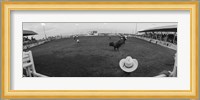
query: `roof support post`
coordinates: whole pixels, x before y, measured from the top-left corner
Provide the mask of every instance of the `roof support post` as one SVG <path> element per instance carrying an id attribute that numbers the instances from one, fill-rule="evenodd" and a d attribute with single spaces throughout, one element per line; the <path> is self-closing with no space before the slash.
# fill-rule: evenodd
<path id="1" fill-rule="evenodd" d="M 176 32 L 174 33 L 173 44 L 175 41 L 176 33 L 178 32 Z"/>

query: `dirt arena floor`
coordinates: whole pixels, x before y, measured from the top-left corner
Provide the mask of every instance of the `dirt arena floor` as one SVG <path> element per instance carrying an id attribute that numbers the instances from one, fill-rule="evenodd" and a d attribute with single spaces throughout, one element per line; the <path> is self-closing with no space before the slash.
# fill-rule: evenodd
<path id="1" fill-rule="evenodd" d="M 30 49 L 32 50 L 33 56 L 36 69 L 37 72 L 51 77 L 151 77 L 157 75 L 164 70 L 172 70 L 174 62 L 174 55 L 176 51 L 154 44 L 150 43 L 146 41 L 131 37 L 129 37 L 124 45 L 118 51 L 114 51 L 113 47 L 109 47 L 109 42 L 119 40 L 119 37 L 112 36 L 110 40 L 109 37 L 103 36 L 89 36 L 87 37 L 79 37 L 80 43 L 76 43 L 73 38 L 66 38 L 52 41 L 36 47 Z M 132 58 L 137 59 L 139 64 L 137 69 L 133 72 L 129 73 L 125 73 L 124 71 L 120 69 L 119 65 L 119 61 L 127 56 L 131 56 Z"/>

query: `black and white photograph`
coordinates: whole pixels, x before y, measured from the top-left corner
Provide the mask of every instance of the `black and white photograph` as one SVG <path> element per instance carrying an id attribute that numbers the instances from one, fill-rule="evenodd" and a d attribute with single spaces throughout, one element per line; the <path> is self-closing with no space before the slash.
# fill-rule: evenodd
<path id="1" fill-rule="evenodd" d="M 23 71 L 22 76 L 25 77 L 156 77 L 177 77 L 177 34 L 179 34 L 177 30 L 178 22 L 23 22 L 22 26 L 23 48 L 22 56 L 23 61 L 22 68 Z"/>

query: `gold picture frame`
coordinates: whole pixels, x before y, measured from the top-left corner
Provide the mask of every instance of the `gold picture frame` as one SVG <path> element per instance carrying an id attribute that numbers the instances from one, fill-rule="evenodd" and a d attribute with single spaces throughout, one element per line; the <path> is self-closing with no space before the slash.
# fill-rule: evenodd
<path id="1" fill-rule="evenodd" d="M 198 96 L 198 55 L 198 15 L 198 4 L 197 0 L 192 2 L 2 2 L 2 41 L 2 70 L 2 97 L 5 98 L 197 98 Z M 10 90 L 11 85 L 10 72 L 10 66 L 11 60 L 10 62 L 11 55 L 10 53 L 11 49 L 10 38 L 11 40 L 10 29 L 11 12 L 16 10 L 186 10 L 190 11 L 190 21 L 191 25 L 190 27 L 191 31 L 190 36 L 190 57 L 191 55 L 190 63 L 191 61 L 190 70 L 190 90 Z"/>

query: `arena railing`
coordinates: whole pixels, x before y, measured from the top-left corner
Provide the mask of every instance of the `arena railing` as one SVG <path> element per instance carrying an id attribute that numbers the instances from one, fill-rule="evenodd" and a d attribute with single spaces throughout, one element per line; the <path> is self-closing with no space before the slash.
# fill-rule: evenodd
<path id="1" fill-rule="evenodd" d="M 48 76 L 40 74 L 41 73 L 37 73 L 35 67 L 33 59 L 32 52 L 30 51 L 26 52 L 23 52 L 23 69 L 25 70 L 22 70 L 26 72 L 24 73 L 23 71 L 23 76 L 26 77 L 48 77 Z"/>

